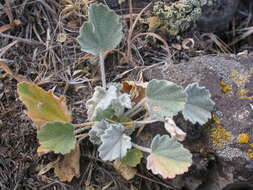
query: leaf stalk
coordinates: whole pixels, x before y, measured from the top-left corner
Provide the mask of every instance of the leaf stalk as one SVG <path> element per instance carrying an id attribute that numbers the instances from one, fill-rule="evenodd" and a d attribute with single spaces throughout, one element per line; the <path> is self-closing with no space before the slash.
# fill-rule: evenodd
<path id="1" fill-rule="evenodd" d="M 99 55 L 99 61 L 100 67 L 101 77 L 103 89 L 104 87 L 106 90 L 106 79 L 105 72 L 104 61 L 104 57 L 103 52 L 100 52 Z"/>
<path id="2" fill-rule="evenodd" d="M 149 148 L 138 145 L 134 143 L 132 143 L 132 146 L 144 152 L 150 153 L 153 151 Z"/>

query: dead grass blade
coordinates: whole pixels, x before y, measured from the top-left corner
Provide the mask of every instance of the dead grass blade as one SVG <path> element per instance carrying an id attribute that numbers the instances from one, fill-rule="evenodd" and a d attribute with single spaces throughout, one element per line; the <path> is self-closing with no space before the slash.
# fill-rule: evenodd
<path id="1" fill-rule="evenodd" d="M 22 76 L 18 75 L 15 75 L 5 63 L 6 62 L 4 62 L 0 60 L 0 66 L 3 70 L 4 71 L 8 74 L 13 78 L 19 82 L 20 82 L 29 81 L 27 80 Z"/>
<path id="2" fill-rule="evenodd" d="M 229 44 L 230 46 L 235 44 L 245 39 L 251 35 L 253 34 L 253 26 L 249 27 L 243 28 L 239 30 L 238 30 L 241 34 L 238 38 L 233 41 L 231 42 L 233 43 Z"/>
<path id="3" fill-rule="evenodd" d="M 2 33 L 3 32 L 0 32 L 0 36 L 6 38 L 14 39 L 15 40 L 19 40 L 17 41 L 21 42 L 33 45 L 44 45 L 44 43 L 33 40 L 29 40 L 24 38 L 14 36 Z"/>
<path id="4" fill-rule="evenodd" d="M 0 32 L 4 32 L 13 28 L 16 26 L 17 26 L 21 24 L 21 21 L 19 20 L 14 20 L 12 23 L 4 25 L 0 27 Z"/>
<path id="5" fill-rule="evenodd" d="M 200 36 L 202 37 L 200 38 L 204 39 L 206 37 L 210 39 L 211 41 L 215 43 L 221 52 L 222 53 L 225 54 L 231 54 L 232 51 L 229 46 L 222 41 L 218 36 L 212 33 L 206 33 Z M 212 48 L 209 48 L 213 51 L 217 53 L 221 53 L 220 52 L 219 52 L 216 50 Z"/>

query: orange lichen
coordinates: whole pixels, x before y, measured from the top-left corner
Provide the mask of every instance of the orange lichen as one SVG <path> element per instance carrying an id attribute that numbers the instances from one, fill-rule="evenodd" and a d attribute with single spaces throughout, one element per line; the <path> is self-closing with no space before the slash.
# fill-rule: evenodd
<path id="1" fill-rule="evenodd" d="M 247 144 L 248 143 L 250 139 L 249 135 L 245 133 L 241 133 L 240 135 L 239 133 L 238 139 L 238 143 L 241 144 Z"/>
<path id="2" fill-rule="evenodd" d="M 226 93 L 232 90 L 232 88 L 224 82 L 222 81 L 221 80 L 220 85 L 222 88 L 221 92 L 222 91 L 224 93 Z"/>
<path id="3" fill-rule="evenodd" d="M 226 144 L 230 142 L 232 134 L 229 132 L 225 130 L 227 129 L 220 127 L 222 126 L 219 126 L 211 128 L 211 132 L 210 135 L 212 144 L 217 147 L 221 148 Z"/>

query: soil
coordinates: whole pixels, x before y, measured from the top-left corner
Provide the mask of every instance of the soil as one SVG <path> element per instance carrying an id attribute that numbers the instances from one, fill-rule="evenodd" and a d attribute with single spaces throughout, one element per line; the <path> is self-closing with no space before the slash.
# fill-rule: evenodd
<path id="1" fill-rule="evenodd" d="M 81 15 L 85 15 L 84 6 L 77 0 L 68 1 L 52 0 L 24 0 L 6 1 L 0 0 L 0 62 L 4 61 L 16 76 L 20 75 L 31 81 L 38 83 L 46 90 L 54 88 L 56 96 L 65 95 L 69 108 L 72 112 L 75 123 L 83 123 L 87 118 L 86 113 L 85 102 L 92 95 L 93 87 L 100 84 L 100 77 L 95 58 L 82 52 L 75 39 L 78 35 L 79 29 L 85 18 Z M 98 156 L 96 147 L 91 144 L 87 138 L 81 142 L 81 176 L 68 183 L 60 182 L 51 170 L 43 175 L 38 175 L 40 168 L 56 158 L 55 154 L 50 154 L 39 157 L 37 153 L 38 144 L 36 136 L 36 131 L 31 120 L 25 113 L 25 107 L 18 99 L 16 91 L 17 81 L 0 69 L 0 190 L 41 190 L 90 189 L 116 189 L 145 189 L 149 190 L 176 189 L 168 180 L 164 180 L 148 171 L 143 163 L 139 166 L 137 176 L 132 180 L 126 181 L 115 171 L 111 163 L 101 161 Z M 252 35 L 239 40 L 240 35 L 239 31 L 245 28 L 253 26 L 252 9 L 253 1 L 241 0 L 234 16 L 228 23 L 229 27 L 221 31 L 214 33 L 219 41 L 223 41 L 226 51 L 212 38 L 208 38 L 196 27 L 176 37 L 169 37 L 157 31 L 168 43 L 172 55 L 169 59 L 176 63 L 198 55 L 226 53 L 231 54 L 236 54 L 244 51 L 249 54 L 253 54 L 253 44 Z M 162 49 L 159 41 L 145 37 L 137 39 L 134 43 L 133 62 L 130 64 L 116 53 L 110 54 L 106 60 L 107 66 L 107 81 L 121 81 L 127 79 L 138 80 L 141 73 L 145 68 L 156 67 L 155 63 L 163 61 L 168 58 L 167 52 Z M 180 45 L 185 38 L 193 38 L 195 42 L 195 48 L 178 50 L 175 45 Z M 116 13 L 127 15 L 129 6 L 123 9 L 113 1 Z M 1 32 L 2 27 L 14 22 L 17 19 L 20 23 L 14 25 L 8 30 Z M 134 35 L 145 31 L 145 24 L 140 24 L 134 31 Z M 56 40 L 60 33 L 67 33 L 67 41 L 61 42 Z M 18 42 L 2 55 L 4 48 L 15 40 Z M 127 34 L 129 24 L 128 19 L 123 18 L 124 29 Z M 126 53 L 126 39 L 120 45 L 120 51 Z M 138 13 L 148 1 L 143 1 L 134 12 Z"/>

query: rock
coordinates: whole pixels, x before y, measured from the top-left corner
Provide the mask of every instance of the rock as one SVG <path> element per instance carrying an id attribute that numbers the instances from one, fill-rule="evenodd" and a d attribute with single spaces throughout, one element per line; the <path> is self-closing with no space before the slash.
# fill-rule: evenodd
<path id="1" fill-rule="evenodd" d="M 197 22 L 198 30 L 205 32 L 223 31 L 226 30 L 236 11 L 239 4 L 240 0 L 207 0 L 208 3 L 202 9 L 202 15 L 198 20 Z"/>
<path id="2" fill-rule="evenodd" d="M 149 80 L 154 79 L 165 79 L 181 85 L 185 87 L 189 84 L 197 81 L 201 86 L 205 86 L 210 92 L 216 104 L 213 119 L 204 126 L 194 125 L 187 121 L 180 115 L 174 118 L 178 126 L 187 132 L 187 138 L 184 144 L 193 154 L 193 164 L 189 172 L 170 181 L 173 185 L 179 189 L 183 187 L 190 190 L 221 190 L 230 185 L 231 189 L 239 185 L 251 187 L 253 168 L 253 111 L 251 105 L 253 102 L 253 56 L 249 57 L 223 56 L 203 56 L 190 59 L 190 61 L 181 63 L 177 65 L 158 66 L 147 71 L 144 75 L 145 79 Z M 158 133 L 163 134 L 167 134 L 160 122 L 155 124 L 145 127 L 141 137 L 138 143 L 145 145 Z M 243 133 L 249 136 L 250 140 L 248 143 L 244 144 L 239 143 L 238 136 Z"/>

